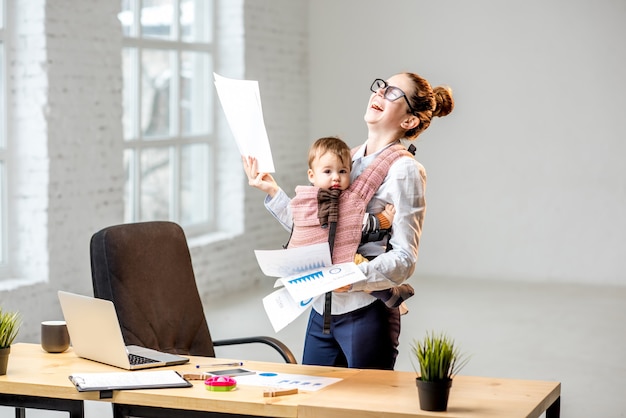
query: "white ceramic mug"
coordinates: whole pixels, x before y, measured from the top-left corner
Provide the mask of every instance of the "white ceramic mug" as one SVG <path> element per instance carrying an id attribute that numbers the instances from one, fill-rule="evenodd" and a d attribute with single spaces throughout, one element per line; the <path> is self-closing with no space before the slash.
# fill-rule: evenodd
<path id="1" fill-rule="evenodd" d="M 68 349 L 70 342 L 67 326 L 65 321 L 43 321 L 41 324 L 41 345 L 44 350 L 50 353 L 61 353 Z"/>

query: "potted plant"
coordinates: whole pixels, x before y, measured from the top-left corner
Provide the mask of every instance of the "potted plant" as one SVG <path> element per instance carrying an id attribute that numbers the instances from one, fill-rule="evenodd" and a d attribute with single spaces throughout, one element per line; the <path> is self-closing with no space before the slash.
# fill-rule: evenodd
<path id="1" fill-rule="evenodd" d="M 0 375 L 5 375 L 6 373 L 8 362 L 8 358 L 10 351 L 10 347 L 17 335 L 21 324 L 21 319 L 18 312 L 4 312 L 0 307 Z"/>
<path id="2" fill-rule="evenodd" d="M 417 373 L 416 382 L 421 409 L 429 411 L 445 411 L 447 407 L 449 392 L 454 377 L 466 364 L 469 359 L 460 350 L 453 340 L 444 333 L 437 333 L 431 331 L 421 340 L 414 340 L 411 349 L 413 366 Z M 418 371 L 413 360 L 417 361 L 419 367 Z"/>

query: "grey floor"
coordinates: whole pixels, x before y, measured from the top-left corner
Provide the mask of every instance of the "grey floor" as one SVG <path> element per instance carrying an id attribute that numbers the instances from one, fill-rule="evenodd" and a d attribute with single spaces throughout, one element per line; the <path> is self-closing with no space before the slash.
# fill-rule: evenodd
<path id="1" fill-rule="evenodd" d="M 410 312 L 403 317 L 400 350 L 396 370 L 412 371 L 408 348 L 413 338 L 421 338 L 427 330 L 446 331 L 472 358 L 461 374 L 535 380 L 553 380 L 562 382 L 561 416 L 565 418 L 626 417 L 626 335 L 623 324 L 626 314 L 626 288 L 621 287 L 526 284 L 432 279 L 411 282 L 418 293 L 408 301 Z M 273 335 L 288 344 L 299 359 L 301 354 L 306 314 L 275 335 L 262 307 L 261 298 L 272 291 L 269 279 L 268 283 L 205 306 L 213 338 L 218 339 L 242 335 Z M 279 361 L 279 357 L 268 348 L 260 346 L 250 355 L 250 348 L 218 347 L 218 357 Z M 86 417 L 111 417 L 109 406 L 89 401 L 86 405 Z M 27 418 L 66 417 L 63 413 L 27 410 Z M 12 408 L 0 407 L 0 418 L 15 416 Z"/>

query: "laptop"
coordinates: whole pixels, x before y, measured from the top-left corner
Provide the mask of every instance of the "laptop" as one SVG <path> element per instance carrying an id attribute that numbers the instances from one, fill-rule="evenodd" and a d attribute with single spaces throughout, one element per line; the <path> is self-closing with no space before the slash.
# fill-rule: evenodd
<path id="1" fill-rule="evenodd" d="M 182 364 L 189 362 L 188 358 L 134 345 L 126 346 L 121 331 L 114 305 L 111 301 L 62 291 L 58 291 L 58 296 L 74 352 L 80 357 L 129 370 L 134 370 L 166 366 Z"/>

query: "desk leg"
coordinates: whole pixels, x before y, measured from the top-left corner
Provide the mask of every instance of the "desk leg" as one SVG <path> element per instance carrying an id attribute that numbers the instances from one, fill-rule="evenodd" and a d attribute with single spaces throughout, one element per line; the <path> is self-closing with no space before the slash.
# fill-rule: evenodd
<path id="1" fill-rule="evenodd" d="M 64 411 L 69 413 L 70 418 L 84 418 L 84 406 L 82 400 L 50 398 L 44 397 L 22 395 L 0 394 L 0 405 L 7 406 L 16 407 L 16 418 L 25 418 L 25 408 L 29 408 L 56 411 Z"/>
<path id="2" fill-rule="evenodd" d="M 547 408 L 546 413 L 546 418 L 560 418 L 560 395 L 554 402 L 554 403 Z"/>

